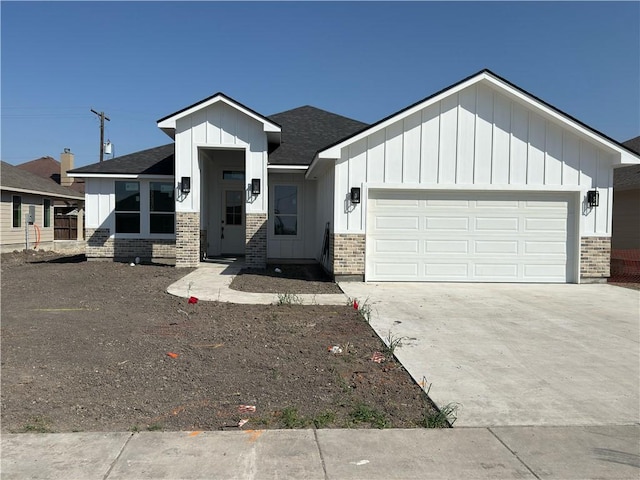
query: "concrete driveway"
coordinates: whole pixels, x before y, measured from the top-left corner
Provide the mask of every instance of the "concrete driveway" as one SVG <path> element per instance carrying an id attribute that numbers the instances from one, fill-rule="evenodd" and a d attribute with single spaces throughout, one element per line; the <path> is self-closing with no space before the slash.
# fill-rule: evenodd
<path id="1" fill-rule="evenodd" d="M 347 296 L 371 303 L 372 309 L 371 325 L 384 340 L 389 334 L 403 338 L 403 345 L 396 350 L 396 355 L 418 383 L 425 378 L 431 385 L 430 396 L 440 407 L 452 401 L 461 404 L 456 426 L 572 425 L 626 425 L 640 422 L 640 292 L 605 284 L 572 285 L 420 283 L 354 283 L 340 283 Z"/>

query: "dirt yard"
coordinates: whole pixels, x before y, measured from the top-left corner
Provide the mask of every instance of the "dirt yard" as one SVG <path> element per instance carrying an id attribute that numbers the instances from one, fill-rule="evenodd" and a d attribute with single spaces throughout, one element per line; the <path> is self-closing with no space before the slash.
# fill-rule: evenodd
<path id="1" fill-rule="evenodd" d="M 210 302 L 191 303 L 164 293 L 167 286 L 190 271 L 167 266 L 88 262 L 82 257 L 62 257 L 40 253 L 3 255 L 1 267 L 2 305 L 1 344 L 1 410 L 2 432 L 136 431 L 141 430 L 209 430 L 247 428 L 332 428 L 412 427 L 425 426 L 435 412 L 427 396 L 385 349 L 373 330 L 353 308 L 346 306 L 249 306 Z M 388 357 L 382 364 L 371 360 L 376 351 Z M 336 345 L 343 351 L 334 355 L 327 348 Z"/>
<path id="2" fill-rule="evenodd" d="M 265 270 L 251 269 L 243 269 L 232 281 L 230 288 L 241 291 L 263 293 L 319 294 L 337 294 L 342 293 L 340 289 L 324 271 L 320 265 L 276 264 L 269 264 Z"/>

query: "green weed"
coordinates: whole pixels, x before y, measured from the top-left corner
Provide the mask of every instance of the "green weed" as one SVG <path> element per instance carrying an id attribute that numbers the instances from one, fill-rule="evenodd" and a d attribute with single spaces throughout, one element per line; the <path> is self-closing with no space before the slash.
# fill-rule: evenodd
<path id="1" fill-rule="evenodd" d="M 313 419 L 312 422 L 316 428 L 324 428 L 335 421 L 335 416 L 334 412 L 328 411 L 316 415 Z"/>
<path id="2" fill-rule="evenodd" d="M 374 409 L 363 403 L 358 403 L 349 414 L 349 416 L 354 423 L 368 423 L 372 426 L 381 429 L 388 427 L 389 423 L 384 414 Z"/>
<path id="3" fill-rule="evenodd" d="M 447 428 L 453 426 L 453 425 L 457 419 L 457 412 L 459 407 L 459 403 L 452 402 L 437 410 L 435 412 L 425 407 L 424 413 L 419 425 L 424 428 Z"/>
<path id="4" fill-rule="evenodd" d="M 389 355 L 389 356 L 393 357 L 395 353 L 396 348 L 402 347 L 402 341 L 403 337 L 399 337 L 395 335 L 389 330 L 387 335 L 384 340 L 386 351 Z"/>
<path id="5" fill-rule="evenodd" d="M 302 428 L 308 425 L 309 421 L 303 417 L 299 415 L 296 408 L 292 407 L 287 407 L 282 410 L 281 415 L 282 422 L 285 427 L 290 429 L 295 428 Z"/>
<path id="6" fill-rule="evenodd" d="M 163 430 L 163 426 L 162 425 L 158 423 L 156 423 L 149 425 L 147 428 L 148 431 L 159 431 Z"/>
<path id="7" fill-rule="evenodd" d="M 295 294 L 287 293 L 277 295 L 278 299 L 277 305 L 303 305 L 303 299 Z"/>

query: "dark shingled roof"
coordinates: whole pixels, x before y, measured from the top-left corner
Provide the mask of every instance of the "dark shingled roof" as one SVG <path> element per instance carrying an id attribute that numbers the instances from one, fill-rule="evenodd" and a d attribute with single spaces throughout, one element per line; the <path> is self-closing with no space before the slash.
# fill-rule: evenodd
<path id="1" fill-rule="evenodd" d="M 367 124 L 336 114 L 310 106 L 304 106 L 272 115 L 267 118 L 282 126 L 282 138 L 281 145 L 274 150 L 269 156 L 269 163 L 276 165 L 309 165 L 313 159 L 317 151 L 327 146 L 351 135 L 365 128 Z"/>
<path id="2" fill-rule="evenodd" d="M 640 165 L 632 165 L 614 169 L 614 189 L 619 190 L 640 189 Z M 622 143 L 624 146 L 635 153 L 640 154 L 640 136 L 639 136 Z"/>
<path id="3" fill-rule="evenodd" d="M 42 193 L 46 195 L 53 196 L 80 199 L 84 200 L 84 196 L 78 192 L 62 186 L 50 180 L 31 173 L 9 164 L 1 161 L 0 183 L 3 190 L 11 190 L 16 189 L 33 191 Z"/>
<path id="4" fill-rule="evenodd" d="M 160 175 L 174 175 L 174 143 L 164 145 L 144 150 L 90 165 L 71 170 L 68 173 L 81 173 L 103 174 L 107 175 L 112 174 L 137 174 Z"/>

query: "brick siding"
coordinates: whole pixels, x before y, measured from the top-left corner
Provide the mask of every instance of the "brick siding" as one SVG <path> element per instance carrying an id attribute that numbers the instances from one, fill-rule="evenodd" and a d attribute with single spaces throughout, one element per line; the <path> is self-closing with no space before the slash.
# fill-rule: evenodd
<path id="1" fill-rule="evenodd" d="M 175 247 L 176 267 L 197 267 L 201 258 L 200 249 L 200 238 L 201 234 L 200 227 L 200 212 L 176 212 L 176 236 Z"/>
<path id="2" fill-rule="evenodd" d="M 333 260 L 333 272 L 334 276 L 354 276 L 352 275 L 364 276 L 365 238 L 365 234 L 333 234 L 330 249 L 330 255 Z"/>
<path id="3" fill-rule="evenodd" d="M 611 246 L 611 237 L 581 237 L 581 245 L 580 258 L 581 262 L 580 275 L 582 279 L 595 278 L 605 278 L 610 276 Z"/>
<path id="4" fill-rule="evenodd" d="M 246 213 L 246 228 L 245 263 L 246 267 L 262 269 L 266 268 L 267 250 L 267 214 L 262 214 Z"/>
<path id="5" fill-rule="evenodd" d="M 85 254 L 88 259 L 101 259 L 112 258 L 116 260 L 132 261 L 135 257 L 139 257 L 143 260 L 148 261 L 155 258 L 175 258 L 175 241 L 171 239 L 129 238 L 111 238 L 109 228 L 99 228 L 95 229 L 85 228 L 86 242 Z"/>

